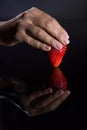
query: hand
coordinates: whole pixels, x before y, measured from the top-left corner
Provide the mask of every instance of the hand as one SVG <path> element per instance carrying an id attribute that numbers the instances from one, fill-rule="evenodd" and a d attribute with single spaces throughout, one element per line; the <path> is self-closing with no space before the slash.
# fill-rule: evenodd
<path id="1" fill-rule="evenodd" d="M 18 93 L 21 94 L 25 92 L 26 90 L 27 84 L 21 80 L 16 80 L 12 78 L 0 78 L 0 92 L 2 93 L 3 91 L 3 95 L 5 93 L 6 94 L 7 92 L 8 95 L 12 95 L 13 93 L 13 95 L 17 93 L 18 95 Z"/>
<path id="2" fill-rule="evenodd" d="M 0 43 L 7 45 L 13 45 L 19 42 L 23 42 L 23 41 L 34 47 L 47 51 L 48 51 L 53 47 L 60 50 L 62 48 L 63 44 L 68 44 L 69 42 L 69 37 L 67 33 L 64 29 L 57 21 L 57 20 L 46 13 L 35 7 L 32 8 L 20 14 L 14 18 L 10 20 L 5 22 L 1 22 L 0 25 Z"/>
<path id="3" fill-rule="evenodd" d="M 54 93 L 50 87 L 49 89 L 45 89 L 44 91 L 39 90 L 39 91 L 34 92 L 28 96 L 23 96 L 20 100 L 20 102 L 22 106 L 23 111 L 24 111 L 28 114 L 32 116 L 36 116 L 49 112 L 54 110 L 58 107 L 59 107 L 62 102 L 69 96 L 70 92 L 71 91 L 65 90 L 67 91 L 59 90 L 55 92 Z"/>
<path id="4" fill-rule="evenodd" d="M 22 81 L 17 81 L 13 79 L 4 79 L 0 78 L 0 84 L 1 94 L 3 94 L 3 95 L 8 97 L 8 99 L 13 97 L 17 99 L 18 100 L 18 104 L 17 106 L 29 115 L 30 114 L 32 115 L 30 116 L 35 116 L 43 114 L 54 110 L 58 107 L 59 107 L 62 102 L 69 96 L 70 92 L 71 91 L 65 90 L 67 91 L 59 90 L 58 90 L 54 92 L 52 88 L 46 88 L 43 90 L 37 90 L 31 93 L 26 95 L 26 83 Z M 11 102 L 16 105 L 14 101 L 12 100 Z M 21 95 L 19 96 L 17 98 L 17 95 Z"/>

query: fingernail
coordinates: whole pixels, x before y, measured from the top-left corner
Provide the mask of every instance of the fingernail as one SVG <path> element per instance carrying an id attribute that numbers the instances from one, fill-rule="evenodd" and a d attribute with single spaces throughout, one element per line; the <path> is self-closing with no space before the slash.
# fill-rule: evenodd
<path id="1" fill-rule="evenodd" d="M 49 93 L 53 92 L 54 91 L 50 88 L 45 91 Z"/>
<path id="2" fill-rule="evenodd" d="M 67 92 L 68 94 L 72 94 L 71 93 L 68 89 Z"/>
<path id="3" fill-rule="evenodd" d="M 56 47 L 58 50 L 62 49 L 63 45 L 61 43 L 57 43 L 56 46 Z"/>
<path id="4" fill-rule="evenodd" d="M 51 47 L 50 46 L 46 46 L 45 49 L 46 51 L 50 51 L 51 49 Z"/>
<path id="5" fill-rule="evenodd" d="M 68 90 L 67 90 L 64 92 L 68 95 L 70 95 L 72 93 Z"/>
<path id="6" fill-rule="evenodd" d="M 70 43 L 69 39 L 65 38 L 63 41 L 65 42 L 63 43 L 69 44 Z"/>
<path id="7" fill-rule="evenodd" d="M 57 93 L 57 95 L 62 94 L 65 92 L 62 90 L 58 90 Z"/>

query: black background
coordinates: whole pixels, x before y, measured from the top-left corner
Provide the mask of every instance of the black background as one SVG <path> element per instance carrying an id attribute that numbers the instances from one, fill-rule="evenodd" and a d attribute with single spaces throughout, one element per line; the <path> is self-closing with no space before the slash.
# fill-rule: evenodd
<path id="1" fill-rule="evenodd" d="M 6 20 L 11 18 L 22 12 L 27 9 L 33 7 L 31 6 L 35 6 L 39 8 L 48 13 L 57 19 L 60 23 L 68 32 L 70 36 L 70 44 L 68 45 L 68 49 L 63 61 L 60 66 L 61 69 L 66 76 L 68 80 L 69 86 L 68 86 L 71 91 L 71 95 L 69 97 L 58 109 L 53 112 L 49 113 L 45 115 L 33 118 L 30 118 L 21 112 L 15 107 L 9 105 L 4 101 L 0 102 L 0 108 L 2 103 L 3 102 L 5 102 L 5 106 L 3 111 L 3 113 L 1 109 L 1 128 L 0 130 L 9 129 L 14 129 L 25 130 L 32 129 L 45 129 L 49 128 L 56 129 L 61 129 L 64 125 L 66 130 L 67 129 L 76 128 L 76 126 L 82 126 L 82 130 L 84 126 L 83 121 L 85 124 L 86 108 L 86 86 L 87 88 L 86 79 L 86 74 L 87 60 L 86 55 L 87 49 L 86 51 L 87 43 L 87 1 L 85 0 L 60 0 L 62 1 L 56 0 L 46 0 L 48 1 L 40 0 L 42 1 L 37 0 L 33 1 L 23 0 L 4 0 L 0 0 L 0 19 L 2 20 Z M 29 46 L 25 43 L 21 43 L 13 47 L 8 47 L 0 46 L 0 76 L 3 77 L 11 77 L 24 80 L 30 80 L 35 82 L 36 83 L 44 83 L 50 75 L 50 71 L 52 68 L 48 60 L 47 53 Z M 14 113 L 10 113 L 10 108 L 13 108 Z"/>

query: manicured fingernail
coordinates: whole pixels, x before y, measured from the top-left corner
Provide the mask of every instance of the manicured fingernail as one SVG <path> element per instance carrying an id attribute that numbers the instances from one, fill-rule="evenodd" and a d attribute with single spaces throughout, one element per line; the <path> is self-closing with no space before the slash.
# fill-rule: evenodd
<path id="1" fill-rule="evenodd" d="M 66 95 L 70 95 L 72 93 L 68 90 L 65 91 Z"/>
<path id="2" fill-rule="evenodd" d="M 70 43 L 69 39 L 66 38 L 63 40 L 65 44 L 69 44 Z"/>
<path id="3" fill-rule="evenodd" d="M 58 90 L 60 91 L 57 91 L 58 96 L 59 94 L 63 94 L 65 92 L 62 90 Z"/>
<path id="4" fill-rule="evenodd" d="M 49 46 L 47 46 L 45 47 L 46 51 L 50 51 L 51 49 L 51 47 Z"/>
<path id="5" fill-rule="evenodd" d="M 62 49 L 63 45 L 61 43 L 57 43 L 56 46 L 56 47 L 58 50 Z"/>
<path id="6" fill-rule="evenodd" d="M 67 91 L 68 95 L 71 94 L 71 93 L 68 89 Z"/>
<path id="7" fill-rule="evenodd" d="M 49 89 L 45 90 L 49 93 L 53 92 L 53 91 L 50 87 Z"/>

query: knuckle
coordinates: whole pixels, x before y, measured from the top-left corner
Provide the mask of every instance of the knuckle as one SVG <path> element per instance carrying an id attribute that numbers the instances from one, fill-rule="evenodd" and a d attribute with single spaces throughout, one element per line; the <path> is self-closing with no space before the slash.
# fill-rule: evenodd
<path id="1" fill-rule="evenodd" d="M 22 33 L 23 29 L 23 23 L 19 21 L 16 25 L 16 35 L 18 35 Z"/>
<path id="2" fill-rule="evenodd" d="M 50 17 L 50 19 L 51 23 L 55 23 L 56 21 L 56 19 L 52 17 Z"/>
<path id="3" fill-rule="evenodd" d="M 47 20 L 45 23 L 45 25 L 47 28 L 50 27 L 51 21 Z"/>
<path id="4" fill-rule="evenodd" d="M 36 29 L 35 33 L 37 36 L 41 36 L 42 34 L 42 33 L 41 29 Z"/>
<path id="5" fill-rule="evenodd" d="M 37 7 L 33 7 L 30 9 L 37 10 L 39 9 Z"/>
<path id="6" fill-rule="evenodd" d="M 28 16 L 28 14 L 26 10 L 22 15 L 21 17 L 22 19 L 26 19 Z"/>
<path id="7" fill-rule="evenodd" d="M 63 40 L 62 39 L 64 36 L 64 34 L 60 32 L 57 33 L 59 40 Z"/>
<path id="8" fill-rule="evenodd" d="M 47 48 L 45 44 L 42 43 L 40 46 L 41 51 L 42 50 L 46 50 L 46 48 Z"/>
<path id="9" fill-rule="evenodd" d="M 21 20 L 19 20 L 16 25 L 16 27 L 19 31 L 19 27 L 20 29 L 23 25 L 23 21 Z"/>
<path id="10" fill-rule="evenodd" d="M 15 35 L 15 38 L 20 41 L 21 41 L 21 35 L 18 31 Z"/>
<path id="11" fill-rule="evenodd" d="M 50 38 L 50 44 L 51 46 L 55 46 L 55 40 L 52 38 Z"/>
<path id="12" fill-rule="evenodd" d="M 43 45 L 39 42 L 38 41 L 37 48 L 43 50 L 44 50 L 44 49 Z"/>
<path id="13" fill-rule="evenodd" d="M 34 46 L 34 44 L 35 40 L 31 38 L 31 39 L 28 40 L 29 45 Z"/>
<path id="14" fill-rule="evenodd" d="M 46 22 L 45 21 L 45 26 L 48 27 L 50 27 L 55 21 L 55 19 L 51 17 L 50 16 Z"/>

